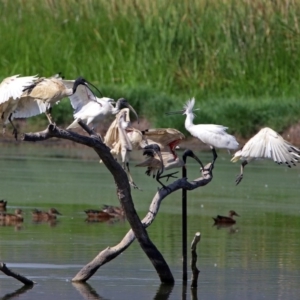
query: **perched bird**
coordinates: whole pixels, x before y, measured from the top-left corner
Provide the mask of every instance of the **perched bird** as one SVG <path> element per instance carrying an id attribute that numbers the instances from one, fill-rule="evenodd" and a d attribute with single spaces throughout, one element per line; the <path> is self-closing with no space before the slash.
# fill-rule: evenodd
<path id="1" fill-rule="evenodd" d="M 192 100 L 188 100 L 184 107 L 184 109 L 180 111 L 166 113 L 169 114 L 182 114 L 186 115 L 185 126 L 186 130 L 190 132 L 190 134 L 197 138 L 204 143 L 210 146 L 212 150 L 213 154 L 213 159 L 212 166 L 217 158 L 217 154 L 215 148 L 219 148 L 224 149 L 233 150 L 237 149 L 238 145 L 239 145 L 235 137 L 227 133 L 226 131 L 228 128 L 221 125 L 209 124 L 196 124 L 198 125 L 193 124 L 194 115 L 193 110 L 195 102 L 194 98 L 190 99 Z"/>
<path id="2" fill-rule="evenodd" d="M 35 101 L 26 95 L 23 91 L 28 85 L 32 85 L 39 78 L 36 76 L 31 76 L 19 77 L 19 75 L 13 75 L 15 76 L 8 77 L 3 80 L 0 85 L 0 111 L 1 119 L 3 126 L 3 133 L 5 132 L 6 124 L 10 122 L 13 128 L 13 133 L 16 139 L 17 139 L 18 130 L 12 122 L 13 118 L 25 118 L 29 117 L 45 112 L 46 106 L 41 103 Z"/>
<path id="3" fill-rule="evenodd" d="M 1 201 L 0 199 L 0 211 L 5 211 L 6 210 L 7 202 L 7 200 L 6 202 L 3 198 Z"/>
<path id="4" fill-rule="evenodd" d="M 300 157 L 300 149 L 294 146 L 282 138 L 282 136 L 270 128 L 266 127 L 262 129 L 245 144 L 242 149 L 236 152 L 231 160 L 233 162 L 237 162 L 238 160 L 242 160 L 241 167 L 241 173 L 237 176 L 236 180 L 236 184 L 239 184 L 243 178 L 243 174 L 244 168 L 247 164 L 253 160 L 258 159 L 271 159 L 278 164 L 284 164 L 290 167 L 299 161 Z"/>
<path id="5" fill-rule="evenodd" d="M 179 168 L 185 166 L 186 157 L 189 156 L 193 158 L 200 164 L 202 168 L 204 168 L 202 163 L 194 153 L 190 149 L 186 150 L 183 154 L 183 158 L 178 157 L 174 150 L 176 146 L 173 146 L 172 151 L 161 151 L 159 144 L 151 144 L 144 147 L 143 156 L 144 154 L 147 158 L 145 161 L 136 165 L 138 167 L 147 167 L 146 174 L 155 178 L 161 184 L 163 188 L 167 187 L 159 180 L 162 178 L 167 178 L 167 182 L 170 177 L 177 178 L 173 176 L 179 171 L 164 175 L 162 175 L 165 171 L 174 168 Z"/>
<path id="6" fill-rule="evenodd" d="M 46 212 L 47 211 L 43 211 L 36 209 L 35 208 L 32 212 L 32 217 L 33 221 L 38 221 L 36 222 L 43 221 L 47 221 L 52 220 L 57 218 L 57 215 L 61 215 L 61 213 L 59 213 L 57 209 L 53 208 L 51 208 Z"/>
<path id="7" fill-rule="evenodd" d="M 72 87 L 70 88 L 67 87 L 62 79 L 62 78 L 53 77 L 49 78 L 41 78 L 33 83 L 25 87 L 23 90 L 26 96 L 30 97 L 36 100 L 39 100 L 45 103 L 47 108 L 45 112 L 50 124 L 52 124 L 51 110 L 53 105 L 65 97 L 69 97 L 75 93 L 79 85 L 83 85 L 89 88 L 89 85 L 93 85 L 83 78 L 79 77 L 72 83 Z M 68 80 L 64 82 L 69 82 Z"/>
<path id="8" fill-rule="evenodd" d="M 217 224 L 222 224 L 220 223 L 228 224 L 232 224 L 236 223 L 236 220 L 233 219 L 233 216 L 239 216 L 234 210 L 230 210 L 229 212 L 229 216 L 228 217 L 226 216 L 222 216 L 218 215 L 215 219 L 214 217 L 213 219 L 216 225 Z"/>
<path id="9" fill-rule="evenodd" d="M 0 215 L 0 220 L 6 222 L 23 222 L 23 217 L 22 213 L 23 213 L 21 209 L 16 209 L 14 213 L 15 214 L 1 212 Z"/>
<path id="10" fill-rule="evenodd" d="M 95 97 L 93 93 L 85 86 L 79 86 L 74 94 L 69 96 L 70 101 L 72 106 L 74 110 L 74 122 L 67 127 L 67 129 L 75 128 L 79 126 L 77 122 L 82 121 L 87 125 L 91 124 L 95 125 L 104 120 L 110 115 L 118 113 L 122 108 L 126 107 L 132 110 L 138 118 L 138 117 L 135 111 L 125 98 L 119 98 L 116 104 L 113 99 L 105 97 L 99 98 Z M 68 86 L 72 85 L 74 81 L 68 81 L 64 80 L 64 84 Z M 115 107 L 112 105 L 115 104 Z"/>
<path id="11" fill-rule="evenodd" d="M 127 174 L 130 185 L 138 189 L 137 185 L 134 182 L 130 172 L 129 165 L 129 154 L 132 150 L 141 149 L 141 144 L 144 140 L 142 132 L 135 128 L 131 126 L 130 117 L 130 112 L 129 108 L 120 108 L 124 105 L 121 106 L 122 102 L 119 105 L 117 101 L 116 109 L 121 109 L 116 115 L 116 117 L 108 129 L 104 138 L 104 143 L 111 149 L 111 153 L 117 160 L 120 155 L 121 157 L 121 163 L 123 168 Z M 138 120 L 137 115 L 133 108 L 132 109 Z"/>

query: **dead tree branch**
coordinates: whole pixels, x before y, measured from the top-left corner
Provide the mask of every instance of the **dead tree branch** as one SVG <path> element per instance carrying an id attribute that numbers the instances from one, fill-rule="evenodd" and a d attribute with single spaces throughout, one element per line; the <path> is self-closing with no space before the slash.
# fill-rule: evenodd
<path id="1" fill-rule="evenodd" d="M 191 284 L 191 288 L 197 288 L 198 276 L 200 272 L 197 267 L 196 265 L 197 261 L 197 255 L 196 251 L 197 245 L 201 238 L 201 233 L 199 232 L 198 231 L 195 235 L 193 240 L 191 244 L 191 263 L 192 275 Z"/>
<path id="2" fill-rule="evenodd" d="M 113 176 L 117 187 L 117 194 L 121 205 L 124 210 L 128 221 L 141 247 L 151 261 L 157 272 L 162 283 L 174 283 L 174 278 L 164 258 L 150 239 L 136 212 L 131 195 L 130 187 L 126 173 L 118 162 L 116 162 L 110 152 L 110 149 L 102 142 L 101 138 L 81 122 L 80 124 L 82 127 L 91 136 L 83 136 L 71 131 L 64 130 L 59 128 L 53 124 L 50 124 L 46 130 L 36 133 L 25 133 L 22 139 L 25 141 L 32 141 L 30 142 L 43 141 L 55 137 L 70 140 L 87 146 L 93 148 Z M 94 268 L 89 274 L 89 278 L 93 275 L 96 270 Z M 73 280 L 76 281 L 87 281 L 85 280 Z"/>
<path id="3" fill-rule="evenodd" d="M 186 178 L 179 179 L 167 186 L 167 189 L 162 189 L 158 191 L 154 197 L 150 206 L 149 211 L 142 221 L 143 226 L 146 228 L 152 224 L 158 212 L 161 202 L 170 194 L 179 189 L 185 188 L 187 190 L 192 190 L 197 188 L 203 186 L 207 185 L 213 178 L 212 173 L 213 166 L 209 163 L 202 172 L 202 177 L 201 177 L 190 182 L 188 182 Z M 109 247 L 100 252 L 92 261 L 82 268 L 72 280 L 74 282 L 78 281 L 83 282 L 87 281 L 100 267 L 110 261 L 116 257 L 129 247 L 132 242 L 134 241 L 135 237 L 133 230 L 129 230 L 120 243 L 113 247 Z"/>
<path id="4" fill-rule="evenodd" d="M 5 263 L 1 262 L 0 265 L 0 271 L 1 271 L 6 275 L 14 278 L 21 282 L 25 285 L 27 286 L 31 286 L 34 285 L 34 282 L 23 276 L 19 274 L 12 271 L 8 268 L 7 267 Z"/>

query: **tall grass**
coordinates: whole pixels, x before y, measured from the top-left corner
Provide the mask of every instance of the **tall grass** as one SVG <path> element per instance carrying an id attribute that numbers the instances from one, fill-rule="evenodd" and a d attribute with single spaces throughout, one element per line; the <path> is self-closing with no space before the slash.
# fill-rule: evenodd
<path id="1" fill-rule="evenodd" d="M 229 0 L 214 0 L 210 1 L 188 0 L 184 1 L 170 0 L 109 1 L 101 0 L 50 0 L 46 1 L 22 0 L 0 0 L 1 17 L 0 30 L 0 55 L 1 78 L 18 73 L 25 75 L 36 74 L 47 77 L 61 70 L 68 79 L 83 75 L 112 97 L 125 96 L 137 107 L 139 112 L 151 120 L 155 126 L 182 126 L 183 118 L 162 118 L 162 112 L 176 107 L 180 108 L 189 97 L 195 96 L 201 108 L 199 122 L 213 122 L 231 126 L 232 132 L 246 136 L 256 131 L 258 127 L 269 125 L 280 131 L 297 121 L 300 106 L 298 102 L 300 70 L 299 32 L 300 8 L 300 1 L 275 0 L 271 1 Z M 70 105 L 66 102 L 57 107 L 60 121 L 72 118 Z"/>

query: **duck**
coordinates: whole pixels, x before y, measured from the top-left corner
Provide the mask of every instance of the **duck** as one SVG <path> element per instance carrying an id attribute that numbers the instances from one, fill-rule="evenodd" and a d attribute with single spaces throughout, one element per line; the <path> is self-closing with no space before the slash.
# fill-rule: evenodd
<path id="1" fill-rule="evenodd" d="M 124 217 L 124 211 L 122 207 L 107 205 L 103 205 L 103 209 L 102 211 L 107 213 L 114 217 Z"/>
<path id="2" fill-rule="evenodd" d="M 9 213 L 0 213 L 0 220 L 4 222 L 23 222 L 23 217 L 22 213 L 23 213 L 21 209 L 16 209 L 14 213 L 15 214 Z"/>
<path id="3" fill-rule="evenodd" d="M 58 210 L 54 208 L 51 208 L 47 211 L 43 211 L 36 209 L 35 208 L 32 212 L 32 216 L 33 220 L 38 221 L 44 221 L 53 220 L 57 218 L 57 215 L 61 215 L 61 214 Z"/>
<path id="4" fill-rule="evenodd" d="M 88 220 L 106 219 L 109 219 L 113 217 L 112 215 L 107 212 L 103 210 L 88 209 L 88 210 L 83 211 L 86 213 Z"/>
<path id="5" fill-rule="evenodd" d="M 215 224 L 225 223 L 226 224 L 235 224 L 236 222 L 237 221 L 233 219 L 233 216 L 239 216 L 234 210 L 230 210 L 229 212 L 229 216 L 221 216 L 219 215 L 215 218 L 213 218 L 215 222 Z"/>
<path id="6" fill-rule="evenodd" d="M 0 210 L 6 210 L 7 202 L 7 200 L 6 202 L 3 198 L 1 201 L 0 199 Z"/>

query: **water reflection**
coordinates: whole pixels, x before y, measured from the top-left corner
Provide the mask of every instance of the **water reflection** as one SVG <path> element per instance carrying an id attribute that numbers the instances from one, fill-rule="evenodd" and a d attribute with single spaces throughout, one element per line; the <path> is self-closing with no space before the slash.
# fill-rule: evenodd
<path id="1" fill-rule="evenodd" d="M 153 299 L 154 300 L 165 300 L 169 299 L 170 296 L 173 290 L 174 286 L 175 285 L 169 285 L 161 284 L 157 290 L 156 294 Z"/>
<path id="2" fill-rule="evenodd" d="M 95 300 L 108 300 L 108 298 L 101 297 L 88 283 L 72 282 L 72 284 L 81 295 L 84 298 L 82 299 Z"/>
<path id="3" fill-rule="evenodd" d="M 5 226 L 14 227 L 15 232 L 16 231 L 20 231 L 19 230 L 23 229 L 23 221 L 7 220 L 0 220 L 0 226 Z"/>
<path id="4" fill-rule="evenodd" d="M 19 298 L 20 295 L 24 294 L 30 290 L 34 287 L 33 285 L 27 286 L 25 285 L 11 293 L 7 293 L 7 294 L 0 298 L 0 300 L 7 300 L 12 299 Z"/>
<path id="5" fill-rule="evenodd" d="M 32 220 L 32 223 L 37 225 L 46 224 L 50 227 L 56 227 L 59 223 L 60 222 L 56 219 L 53 219 L 49 220 Z"/>
<path id="6" fill-rule="evenodd" d="M 238 232 L 239 231 L 235 224 L 220 224 L 222 223 L 218 224 L 216 223 L 212 225 L 214 226 L 212 227 L 216 227 L 217 230 L 223 229 L 227 229 L 230 234 L 233 234 Z"/>

